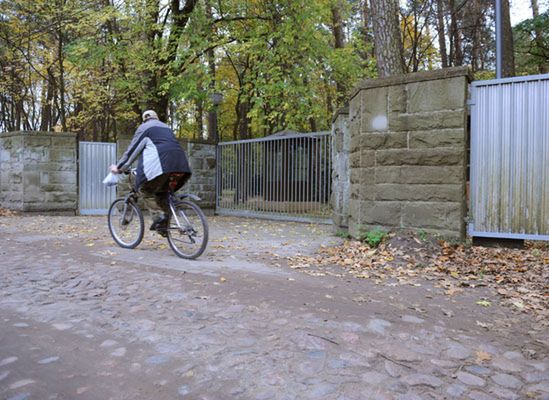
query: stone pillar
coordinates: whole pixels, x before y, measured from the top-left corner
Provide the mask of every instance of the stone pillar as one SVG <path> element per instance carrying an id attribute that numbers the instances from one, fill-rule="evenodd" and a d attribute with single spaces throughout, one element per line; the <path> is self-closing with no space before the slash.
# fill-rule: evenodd
<path id="1" fill-rule="evenodd" d="M 350 103 L 350 208 L 349 231 L 355 236 L 374 227 L 419 229 L 461 239 L 465 237 L 466 197 L 467 92 L 470 79 L 468 69 L 459 67 L 366 81 L 362 82 L 353 94 Z"/>
<path id="2" fill-rule="evenodd" d="M 24 138 L 20 132 L 9 133 L 0 133 L 0 205 L 6 208 L 16 210 L 22 210 L 24 202 L 23 174 L 24 166 Z"/>
<path id="3" fill-rule="evenodd" d="M 209 143 L 189 142 L 187 144 L 187 153 L 193 174 L 191 178 L 184 188 L 184 192 L 196 194 L 202 199 L 200 203 L 201 208 L 210 209 L 214 209 L 216 202 L 216 145 Z"/>
<path id="4" fill-rule="evenodd" d="M 344 229 L 348 229 L 350 190 L 349 157 L 350 140 L 349 123 L 349 109 L 346 107 L 338 111 L 332 123 L 332 190 L 331 197 L 332 217 L 334 224 L 337 228 Z"/>
<path id="5" fill-rule="evenodd" d="M 0 186 L 0 204 L 4 207 L 15 210 L 24 211 L 75 211 L 77 206 L 77 176 L 76 133 L 30 132 L 9 132 L 0 134 L 0 167 L 1 171 Z"/>

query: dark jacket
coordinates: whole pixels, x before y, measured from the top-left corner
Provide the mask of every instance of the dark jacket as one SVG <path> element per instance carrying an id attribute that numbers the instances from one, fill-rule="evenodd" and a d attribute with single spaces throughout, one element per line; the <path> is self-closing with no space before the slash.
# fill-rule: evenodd
<path id="1" fill-rule="evenodd" d="M 118 169 L 122 171 L 127 171 L 138 156 L 139 157 L 137 170 L 136 185 L 138 189 L 142 184 L 155 178 L 163 174 L 172 172 L 183 173 L 192 173 L 185 152 L 177 140 L 172 130 L 164 123 L 156 119 L 152 119 L 145 122 L 138 127 L 130 144 L 125 152 L 117 164 Z"/>

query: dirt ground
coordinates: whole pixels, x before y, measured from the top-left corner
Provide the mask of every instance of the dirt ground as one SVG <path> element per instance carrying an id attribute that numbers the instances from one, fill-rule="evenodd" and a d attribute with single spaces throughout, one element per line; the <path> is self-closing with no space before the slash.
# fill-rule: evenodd
<path id="1" fill-rule="evenodd" d="M 162 238 L 148 231 L 140 247 L 131 251 L 117 247 L 108 234 L 105 217 L 30 216 L 8 215 L 0 218 L 0 398 L 13 399 L 428 399 L 549 399 L 549 333 L 528 310 L 509 307 L 494 289 L 486 286 L 470 287 L 449 296 L 446 288 L 437 286 L 437 280 L 417 276 L 413 281 L 358 279 L 339 265 L 296 267 L 295 258 L 314 258 L 344 241 L 333 234 L 331 226 L 226 217 L 209 216 L 211 239 L 206 253 L 195 262 L 177 258 Z"/>

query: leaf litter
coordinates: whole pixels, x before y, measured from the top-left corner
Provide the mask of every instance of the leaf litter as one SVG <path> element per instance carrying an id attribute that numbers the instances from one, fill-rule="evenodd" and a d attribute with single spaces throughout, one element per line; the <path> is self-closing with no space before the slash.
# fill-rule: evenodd
<path id="1" fill-rule="evenodd" d="M 11 217 L 16 216 L 19 214 L 15 211 L 11 210 L 1 207 L 0 208 L 0 217 Z"/>
<path id="2" fill-rule="evenodd" d="M 347 240 L 341 245 L 330 247 L 321 247 L 318 253 L 313 256 L 299 255 L 288 258 L 288 264 L 292 268 L 313 276 L 352 276 L 362 279 L 368 279 L 377 284 L 421 286 L 421 280 L 434 281 L 434 286 L 442 289 L 447 296 L 454 296 L 470 288 L 484 286 L 493 289 L 501 298 L 501 303 L 518 311 L 531 313 L 543 326 L 549 326 L 549 245 L 537 242 L 526 242 L 524 249 L 494 248 L 454 244 L 441 239 L 429 238 L 421 240 L 412 232 L 391 233 L 388 239 L 375 248 L 356 240 Z M 483 298 L 475 303 L 483 307 L 488 307 L 492 304 Z"/>

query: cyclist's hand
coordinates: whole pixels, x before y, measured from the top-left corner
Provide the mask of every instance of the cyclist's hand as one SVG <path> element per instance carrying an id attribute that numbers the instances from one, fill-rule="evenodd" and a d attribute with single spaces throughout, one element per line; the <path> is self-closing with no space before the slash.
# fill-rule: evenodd
<path id="1" fill-rule="evenodd" d="M 111 165 L 110 167 L 110 171 L 115 174 L 119 174 L 121 172 L 117 167 L 116 165 Z"/>

